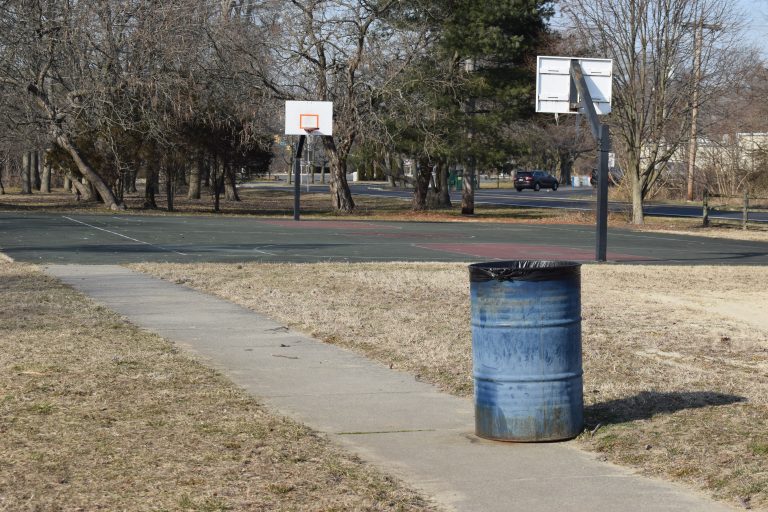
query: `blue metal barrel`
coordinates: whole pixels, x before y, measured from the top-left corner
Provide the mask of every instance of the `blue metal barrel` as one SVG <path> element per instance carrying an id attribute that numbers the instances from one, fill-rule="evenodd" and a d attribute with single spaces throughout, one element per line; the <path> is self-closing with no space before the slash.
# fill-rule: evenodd
<path id="1" fill-rule="evenodd" d="M 581 333 L 580 265 L 575 262 L 540 261 L 506 261 L 470 265 L 471 314 L 476 435 L 489 439 L 524 442 L 564 440 L 577 436 L 583 428 L 583 407 Z"/>

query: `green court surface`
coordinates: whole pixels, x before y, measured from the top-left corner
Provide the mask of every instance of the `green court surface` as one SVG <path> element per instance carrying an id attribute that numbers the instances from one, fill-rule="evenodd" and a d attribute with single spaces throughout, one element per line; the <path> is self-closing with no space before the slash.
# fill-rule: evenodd
<path id="1" fill-rule="evenodd" d="M 159 216 L 0 212 L 0 251 L 18 261 L 46 263 L 113 264 L 147 261 L 160 262 L 237 262 L 256 261 L 273 262 L 364 261 L 469 261 L 531 259 L 592 261 L 595 253 L 594 228 L 588 226 L 473 223 L 388 222 L 332 220 L 302 220 L 209 216 Z M 768 264 L 768 243 L 730 240 L 611 229 L 608 241 L 608 260 L 618 262 L 700 264 Z"/>

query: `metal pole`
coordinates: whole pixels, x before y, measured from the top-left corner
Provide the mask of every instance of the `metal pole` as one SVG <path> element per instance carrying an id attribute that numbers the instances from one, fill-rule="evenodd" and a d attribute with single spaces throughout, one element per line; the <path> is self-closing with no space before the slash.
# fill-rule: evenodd
<path id="1" fill-rule="evenodd" d="M 706 188 L 703 193 L 703 210 L 702 214 L 703 218 L 703 226 L 708 228 L 709 224 L 709 219 L 708 196 L 708 191 Z"/>
<path id="2" fill-rule="evenodd" d="M 301 135 L 298 142 L 294 159 L 294 214 L 294 221 L 300 221 L 300 193 L 301 171 L 301 160 L 303 148 L 306 137 L 305 135 Z"/>
<path id="3" fill-rule="evenodd" d="M 742 226 L 744 230 L 747 230 L 748 217 L 749 213 L 749 195 L 747 189 L 744 190 L 743 207 L 743 215 Z"/>
<path id="4" fill-rule="evenodd" d="M 603 262 L 607 260 L 607 228 L 608 206 L 608 159 L 610 148 L 610 135 L 608 126 L 600 123 L 596 110 L 579 62 L 575 59 L 571 61 L 570 74 L 574 85 L 580 97 L 580 103 L 586 114 L 593 135 L 598 142 L 599 150 L 598 187 L 596 230 L 596 261 Z"/>
<path id="5" fill-rule="evenodd" d="M 315 153 L 315 149 L 316 143 L 310 143 L 308 149 L 308 159 L 309 163 L 310 181 L 311 184 L 315 184 L 315 168 L 314 163 Z"/>
<path id="6" fill-rule="evenodd" d="M 610 149 L 610 140 L 609 127 L 605 124 L 600 124 L 599 157 L 598 193 L 597 204 L 596 249 L 596 260 L 604 263 L 607 259 L 607 230 L 608 208 L 608 181 L 609 177 L 608 160 Z"/>
<path id="7" fill-rule="evenodd" d="M 694 55 L 694 78 L 692 98 L 690 137 L 688 152 L 687 191 L 686 197 L 688 201 L 692 201 L 694 197 L 694 182 L 695 166 L 697 147 L 697 125 L 699 94 L 699 85 L 701 81 L 701 58 L 703 31 L 703 25 L 700 21 L 695 28 L 694 37 L 695 44 Z"/>

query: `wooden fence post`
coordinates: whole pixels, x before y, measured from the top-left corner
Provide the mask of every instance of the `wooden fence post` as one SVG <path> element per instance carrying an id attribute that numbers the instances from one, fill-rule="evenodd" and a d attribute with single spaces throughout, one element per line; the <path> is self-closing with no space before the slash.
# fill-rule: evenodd
<path id="1" fill-rule="evenodd" d="M 703 203 L 702 220 L 704 228 L 709 226 L 709 219 L 708 196 L 708 191 L 706 188 L 703 193 Z"/>

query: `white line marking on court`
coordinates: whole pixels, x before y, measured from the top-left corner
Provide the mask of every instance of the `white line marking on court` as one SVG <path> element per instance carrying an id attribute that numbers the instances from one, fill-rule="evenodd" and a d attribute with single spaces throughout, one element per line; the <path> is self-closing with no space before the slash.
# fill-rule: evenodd
<path id="1" fill-rule="evenodd" d="M 95 229 L 106 232 L 110 234 L 114 235 L 142 244 L 147 245 L 158 248 L 162 250 L 175 253 L 180 255 L 187 256 L 189 254 L 184 253 L 147 242 L 130 237 L 119 233 L 102 228 L 71 218 L 67 216 L 62 217 L 66 219 L 89 227 Z"/>
<path id="2" fill-rule="evenodd" d="M 259 253 L 271 256 L 276 256 L 276 254 L 271 252 L 266 251 L 259 249 L 255 249 L 254 247 L 253 251 Z M 265 247 L 269 247 L 272 245 L 266 245 L 268 246 L 263 246 Z"/>

